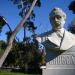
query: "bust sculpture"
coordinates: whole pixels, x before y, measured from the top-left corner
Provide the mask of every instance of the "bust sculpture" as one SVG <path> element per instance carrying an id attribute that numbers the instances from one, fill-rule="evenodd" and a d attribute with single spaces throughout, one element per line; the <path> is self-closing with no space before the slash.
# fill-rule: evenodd
<path id="1" fill-rule="evenodd" d="M 49 40 L 50 41 L 55 44 L 61 49 L 59 50 L 67 50 L 73 46 L 75 45 L 74 39 L 75 41 L 75 35 L 74 35 L 66 30 L 65 28 L 64 30 L 64 26 L 66 18 L 66 14 L 59 8 L 54 8 L 49 15 L 50 20 L 52 27 L 52 31 L 53 31 L 48 38 Z"/>
<path id="2" fill-rule="evenodd" d="M 41 67 L 43 75 L 75 75 L 75 35 L 67 31 L 64 27 L 64 26 L 66 19 L 66 14 L 59 8 L 54 8 L 49 15 L 49 18 L 52 26 L 52 30 L 48 36 L 47 34 L 47 39 L 42 42 L 43 46 L 44 44 L 46 55 L 45 54 L 46 59 L 46 65 Z M 40 37 L 38 38 L 37 36 L 37 40 L 40 42 L 39 38 L 42 38 Z"/>
<path id="3" fill-rule="evenodd" d="M 53 9 L 49 15 L 50 22 L 52 26 L 52 32 L 48 35 L 47 40 L 46 40 L 43 42 L 42 43 L 46 48 L 47 46 L 47 50 L 49 48 L 50 49 L 63 50 L 67 50 L 72 47 L 75 46 L 75 35 L 67 31 L 64 27 L 64 26 L 66 19 L 66 14 L 65 14 L 63 10 L 62 12 L 62 9 L 56 7 L 56 8 Z M 39 40 L 38 39 L 38 41 L 39 41 Z"/>

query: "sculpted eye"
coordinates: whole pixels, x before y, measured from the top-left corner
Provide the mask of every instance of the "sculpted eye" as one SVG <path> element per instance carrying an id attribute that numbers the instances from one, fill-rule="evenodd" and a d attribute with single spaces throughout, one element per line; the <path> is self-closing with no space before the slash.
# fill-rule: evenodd
<path id="1" fill-rule="evenodd" d="M 59 19 L 63 18 L 61 16 L 57 16 L 58 20 Z"/>
<path id="2" fill-rule="evenodd" d="M 53 21 L 55 18 L 59 19 L 63 18 L 62 17 L 58 15 L 56 15 L 52 17 Z"/>

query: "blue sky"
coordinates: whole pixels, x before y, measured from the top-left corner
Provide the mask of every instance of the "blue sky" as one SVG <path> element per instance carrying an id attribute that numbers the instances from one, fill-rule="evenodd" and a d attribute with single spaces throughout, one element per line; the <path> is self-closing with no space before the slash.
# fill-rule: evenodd
<path id="1" fill-rule="evenodd" d="M 41 2 L 41 6 L 39 9 L 38 7 L 34 8 L 34 9 L 36 16 L 35 20 L 35 24 L 38 28 L 37 27 L 36 33 L 38 34 L 51 30 L 51 26 L 49 20 L 49 14 L 51 10 L 55 7 L 58 7 L 63 9 L 63 10 L 67 15 L 67 17 L 65 26 L 66 30 L 68 26 L 72 20 L 75 16 L 75 14 L 71 13 L 73 12 L 69 10 L 68 7 L 71 1 L 74 1 L 72 0 L 41 0 L 42 4 Z M 15 5 L 9 0 L 0 0 L 0 15 L 4 16 L 6 19 L 8 23 L 12 29 L 13 31 L 17 25 L 18 25 L 22 18 L 18 15 L 19 13 L 19 11 L 16 5 Z M 0 35 L 0 40 L 6 40 L 6 34 L 5 33 L 10 30 L 8 28 L 7 26 L 4 26 L 1 34 Z M 23 28 L 22 28 L 17 35 L 17 36 L 22 42 L 23 36 Z M 26 34 L 28 37 L 31 33 L 27 31 L 27 34 Z"/>

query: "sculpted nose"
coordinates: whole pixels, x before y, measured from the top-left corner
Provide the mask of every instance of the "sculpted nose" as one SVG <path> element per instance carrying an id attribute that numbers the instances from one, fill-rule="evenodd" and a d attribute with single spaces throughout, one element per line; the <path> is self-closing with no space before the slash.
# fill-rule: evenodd
<path id="1" fill-rule="evenodd" d="M 54 20 L 57 21 L 59 20 L 55 17 Z"/>

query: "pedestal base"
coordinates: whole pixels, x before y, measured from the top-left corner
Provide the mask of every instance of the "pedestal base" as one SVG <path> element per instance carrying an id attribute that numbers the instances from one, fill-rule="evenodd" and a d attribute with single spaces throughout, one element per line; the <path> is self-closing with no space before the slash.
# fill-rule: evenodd
<path id="1" fill-rule="evenodd" d="M 75 69 L 43 69 L 42 71 L 42 75 L 75 75 Z"/>
<path id="2" fill-rule="evenodd" d="M 42 75 L 75 75 L 75 51 L 74 50 L 75 50 L 75 48 L 74 49 L 72 48 L 71 50 L 68 51 L 66 51 L 55 57 L 56 56 L 52 57 L 53 59 L 51 59 L 51 54 L 50 54 L 51 52 L 48 51 L 47 53 L 47 57 L 46 58 L 47 58 L 46 66 L 45 67 L 42 67 Z M 73 49 L 73 50 L 72 49 Z"/>

